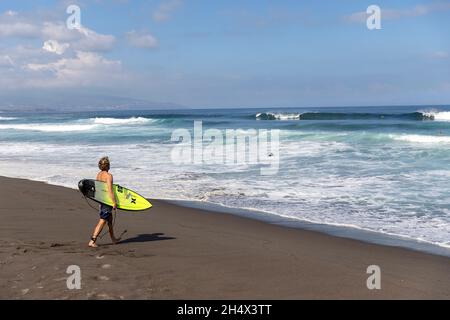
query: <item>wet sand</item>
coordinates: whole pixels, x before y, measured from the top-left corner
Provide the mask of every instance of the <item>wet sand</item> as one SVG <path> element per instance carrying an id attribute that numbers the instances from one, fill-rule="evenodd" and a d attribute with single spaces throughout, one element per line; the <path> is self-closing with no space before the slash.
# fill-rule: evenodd
<path id="1" fill-rule="evenodd" d="M 0 299 L 200 299 L 359 299 L 450 298 L 450 258 L 405 249 L 378 245 L 326 235 L 316 232 L 283 227 L 231 215 L 182 207 L 162 201 L 152 201 L 154 207 L 145 213 L 119 212 L 116 221 L 117 234 L 127 229 L 120 244 L 112 246 L 108 234 L 99 240 L 97 249 L 88 248 L 87 244 L 98 218 L 97 213 L 87 204 L 78 191 L 33 181 L 0 177 Z M 78 265 L 81 271 L 81 290 L 69 290 L 66 285 L 66 268 L 71 265 Z M 381 269 L 381 290 L 367 290 L 366 281 L 369 276 L 366 272 L 368 265 L 378 265 Z"/>

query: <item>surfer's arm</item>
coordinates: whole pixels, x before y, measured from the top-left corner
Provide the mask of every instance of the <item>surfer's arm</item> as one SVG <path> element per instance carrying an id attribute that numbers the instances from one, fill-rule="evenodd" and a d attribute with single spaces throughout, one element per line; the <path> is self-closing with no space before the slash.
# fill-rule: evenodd
<path id="1" fill-rule="evenodd" d="M 113 177 L 112 175 L 108 175 L 106 183 L 107 183 L 108 188 L 108 192 L 111 199 L 113 203 L 113 208 L 116 209 L 117 205 L 115 197 L 113 191 Z"/>

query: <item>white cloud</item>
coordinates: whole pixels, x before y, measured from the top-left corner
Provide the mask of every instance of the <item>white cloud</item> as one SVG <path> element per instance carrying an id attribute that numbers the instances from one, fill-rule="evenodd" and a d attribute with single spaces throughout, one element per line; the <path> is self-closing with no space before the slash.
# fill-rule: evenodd
<path id="1" fill-rule="evenodd" d="M 33 38 L 40 39 L 44 41 L 51 40 L 62 42 L 69 42 L 75 50 L 88 51 L 108 51 L 112 49 L 115 43 L 116 38 L 112 35 L 100 34 L 88 28 L 84 27 L 77 29 L 69 30 L 64 21 L 43 21 L 29 17 L 22 16 L 17 14 L 6 16 L 7 15 L 0 16 L 0 37 L 10 37 Z"/>
<path id="2" fill-rule="evenodd" d="M 9 55 L 0 55 L 0 68 L 5 67 L 12 67 L 14 66 L 14 62 L 13 61 Z"/>
<path id="3" fill-rule="evenodd" d="M 46 39 L 54 39 L 57 41 L 62 41 L 71 43 L 72 47 L 77 50 L 86 51 L 108 51 L 112 49 L 115 43 L 115 36 L 100 34 L 92 30 L 82 26 L 80 29 L 68 29 L 65 24 L 61 22 L 57 23 L 53 22 L 44 22 L 42 30 L 42 36 Z"/>
<path id="4" fill-rule="evenodd" d="M 9 10 L 5 12 L 4 15 L 9 16 L 16 16 L 18 13 L 14 11 L 10 10 Z"/>
<path id="5" fill-rule="evenodd" d="M 149 33 L 139 33 L 133 30 L 131 31 L 126 33 L 126 36 L 129 43 L 133 46 L 140 48 L 150 48 L 148 49 L 156 48 L 158 45 L 158 41 L 154 36 Z"/>
<path id="6" fill-rule="evenodd" d="M 54 53 L 58 55 L 62 55 L 65 51 L 70 45 L 68 43 L 64 43 L 60 44 L 58 41 L 54 40 L 48 40 L 46 41 L 45 41 L 43 46 L 42 49 L 49 52 Z"/>
<path id="7" fill-rule="evenodd" d="M 173 12 L 179 8 L 183 3 L 183 0 L 163 0 L 153 14 L 152 17 L 155 22 L 162 22 L 166 21 L 170 19 Z"/>
<path id="8" fill-rule="evenodd" d="M 450 58 L 450 54 L 448 52 L 444 51 L 437 51 L 432 54 L 433 59 L 434 58 L 439 59 L 446 59 Z"/>
<path id="9" fill-rule="evenodd" d="M 40 29 L 38 25 L 29 19 L 21 16 L 15 11 L 9 10 L 0 15 L 0 37 L 16 37 L 29 38 L 38 37 L 40 33 Z"/>
<path id="10" fill-rule="evenodd" d="M 415 7 L 403 9 L 386 9 L 381 6 L 381 15 L 382 19 L 391 20 L 395 20 L 403 18 L 409 18 L 423 16 L 435 12 L 441 12 L 445 11 L 450 10 L 450 2 L 440 2 L 434 3 L 427 5 L 416 5 Z M 344 17 L 344 21 L 352 23 L 365 23 L 369 15 L 364 11 L 360 11 Z"/>
<path id="11" fill-rule="evenodd" d="M 86 87 L 107 88 L 116 87 L 128 80 L 129 74 L 123 70 L 121 61 L 105 58 L 100 52 L 111 50 L 114 46 L 116 39 L 113 35 L 101 34 L 86 27 L 71 30 L 67 28 L 64 20 L 57 20 L 56 15 L 35 13 L 0 12 L 0 42 L 7 44 L 0 47 L 0 91 L 13 89 L 48 88 L 77 88 Z M 14 45 L 9 45 L 2 38 L 14 37 Z M 30 38 L 38 41 L 29 41 Z"/>
<path id="12" fill-rule="evenodd" d="M 103 84 L 105 85 L 121 77 L 122 66 L 120 61 L 114 60 L 109 60 L 96 53 L 91 52 L 77 51 L 75 57 L 71 58 L 62 58 L 54 62 L 44 63 L 28 63 L 22 68 L 26 71 L 30 71 L 33 76 L 26 84 L 35 87 L 66 87 L 99 85 Z"/>
<path id="13" fill-rule="evenodd" d="M 79 50 L 90 51 L 108 51 L 112 49 L 115 43 L 115 37 L 111 35 L 105 35 L 97 33 L 94 31 L 84 27 L 81 27 L 78 31 L 83 35 L 78 42 L 74 44 L 74 48 Z"/>
<path id="14" fill-rule="evenodd" d="M 76 29 L 71 30 L 67 28 L 66 24 L 62 22 L 46 21 L 42 23 L 41 35 L 40 36 L 45 39 L 54 39 L 58 41 L 74 41 L 80 39 L 80 32 Z"/>
<path id="15" fill-rule="evenodd" d="M 40 32 L 39 28 L 35 25 L 28 23 L 24 22 L 2 23 L 0 20 L 0 37 L 18 37 L 31 38 L 39 36 Z"/>
<path id="16" fill-rule="evenodd" d="M 13 47 L 8 47 L 0 48 L 0 55 L 8 55 L 15 63 L 15 65 L 21 65 L 23 61 L 41 61 L 44 57 L 41 47 L 36 47 L 28 45 L 22 45 L 20 44 Z"/>
<path id="17" fill-rule="evenodd" d="M 367 21 L 368 15 L 365 11 L 360 11 L 362 12 L 357 12 L 350 15 L 344 17 L 344 21 L 351 23 L 362 23 Z M 383 12 L 382 13 L 383 15 Z"/>

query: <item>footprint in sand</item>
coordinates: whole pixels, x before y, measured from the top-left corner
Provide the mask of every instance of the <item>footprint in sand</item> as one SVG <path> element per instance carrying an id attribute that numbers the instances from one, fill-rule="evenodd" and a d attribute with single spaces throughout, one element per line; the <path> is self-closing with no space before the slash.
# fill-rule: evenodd
<path id="1" fill-rule="evenodd" d="M 96 299 L 111 300 L 115 298 L 108 295 L 105 293 L 88 293 L 87 298 L 90 300 Z"/>
<path id="2" fill-rule="evenodd" d="M 52 248 L 58 247 L 62 247 L 66 245 L 65 244 L 59 243 L 51 243 L 50 246 Z"/>
<path id="3" fill-rule="evenodd" d="M 63 277 L 54 279 L 52 280 L 56 281 L 65 281 L 68 279 L 66 277 Z"/>
<path id="4" fill-rule="evenodd" d="M 97 276 L 96 279 L 99 280 L 104 281 L 108 281 L 109 279 L 109 277 L 105 276 Z"/>
<path id="5" fill-rule="evenodd" d="M 109 264 L 104 264 L 100 267 L 103 269 L 110 269 L 112 266 Z"/>
<path id="6" fill-rule="evenodd" d="M 21 291 L 22 295 L 26 295 L 29 291 L 31 289 L 26 288 L 28 289 L 22 289 Z"/>
<path id="7" fill-rule="evenodd" d="M 28 249 L 25 248 L 21 246 L 17 246 L 19 247 L 16 247 L 17 252 L 15 253 L 13 253 L 13 255 L 24 254 L 28 252 Z"/>

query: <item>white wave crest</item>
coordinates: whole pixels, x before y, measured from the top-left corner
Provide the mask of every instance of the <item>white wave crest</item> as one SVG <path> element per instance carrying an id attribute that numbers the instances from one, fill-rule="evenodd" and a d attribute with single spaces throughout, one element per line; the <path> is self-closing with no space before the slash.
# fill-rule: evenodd
<path id="1" fill-rule="evenodd" d="M 116 125 L 145 124 L 153 119 L 144 118 L 140 117 L 133 117 L 125 119 L 113 118 L 93 118 L 88 120 L 68 122 L 64 123 L 44 123 L 26 124 L 22 123 L 18 124 L 0 124 L 0 130 L 18 130 L 29 131 L 52 132 L 76 132 L 94 130 L 103 126 Z"/>
<path id="2" fill-rule="evenodd" d="M 450 111 L 440 111 L 433 110 L 429 111 L 421 111 L 424 117 L 434 120 L 439 121 L 450 121 Z"/>
<path id="3" fill-rule="evenodd" d="M 302 114 L 298 113 L 281 113 L 263 112 L 265 113 L 260 113 L 256 114 L 256 119 L 263 120 L 300 120 Z"/>
<path id="4" fill-rule="evenodd" d="M 94 124 L 111 125 L 116 125 L 137 124 L 144 124 L 149 122 L 153 119 L 151 119 L 140 117 L 133 117 L 124 119 L 118 118 L 98 118 L 99 117 L 92 119 L 92 120 Z"/>
<path id="5" fill-rule="evenodd" d="M 94 129 L 99 126 L 92 124 L 6 124 L 4 125 L 0 125 L 0 130 L 19 130 L 30 131 L 51 132 L 69 132 L 86 131 Z"/>
<path id="6" fill-rule="evenodd" d="M 14 120 L 18 118 L 12 117 L 1 117 L 0 115 L 0 121 L 3 121 Z"/>
<path id="7" fill-rule="evenodd" d="M 450 136 L 441 136 L 421 135 L 390 135 L 391 138 L 395 140 L 410 142 L 419 143 L 450 143 Z"/>

